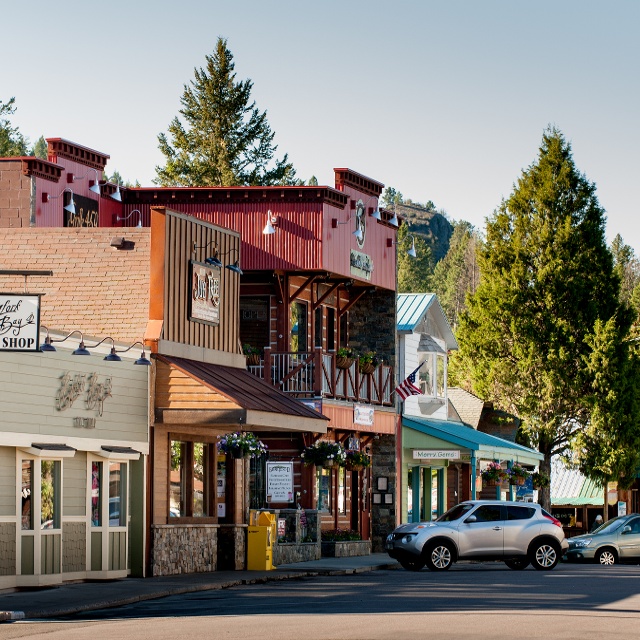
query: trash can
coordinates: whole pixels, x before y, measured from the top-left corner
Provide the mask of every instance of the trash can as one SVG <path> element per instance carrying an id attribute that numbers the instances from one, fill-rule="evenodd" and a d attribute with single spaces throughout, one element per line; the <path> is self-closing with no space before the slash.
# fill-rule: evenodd
<path id="1" fill-rule="evenodd" d="M 247 534 L 247 570 L 270 570 L 274 569 L 273 562 L 273 547 L 276 537 L 276 521 L 275 514 L 267 512 L 260 512 L 255 519 L 256 524 L 248 527 Z"/>

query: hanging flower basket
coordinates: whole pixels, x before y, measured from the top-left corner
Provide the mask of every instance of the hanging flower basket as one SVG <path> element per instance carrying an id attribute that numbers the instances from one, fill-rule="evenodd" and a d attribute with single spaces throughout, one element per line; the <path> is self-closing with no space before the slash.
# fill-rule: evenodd
<path id="1" fill-rule="evenodd" d="M 336 357 L 336 367 L 343 370 L 348 369 L 350 368 L 354 361 L 354 358 L 344 357 Z"/>
<path id="2" fill-rule="evenodd" d="M 526 480 L 530 474 L 522 466 L 518 464 L 514 464 L 507 472 L 509 475 L 509 481 L 511 485 L 516 486 L 521 486 L 525 484 Z"/>
<path id="3" fill-rule="evenodd" d="M 532 481 L 533 489 L 538 490 L 546 488 L 550 485 L 550 478 L 546 474 L 538 472 L 534 472 L 532 475 Z"/>
<path id="4" fill-rule="evenodd" d="M 501 467 L 500 463 L 493 461 L 481 473 L 484 484 L 490 487 L 500 486 L 504 480 L 508 480 L 508 473 Z"/>
<path id="5" fill-rule="evenodd" d="M 359 451 L 346 451 L 346 468 L 355 471 L 359 471 L 371 465 L 371 461 L 368 455 Z"/>
<path id="6" fill-rule="evenodd" d="M 371 374 L 375 371 L 376 367 L 377 366 L 370 363 L 364 363 L 360 365 L 360 373 L 367 375 L 367 374 Z"/>
<path id="7" fill-rule="evenodd" d="M 259 366 L 261 358 L 259 354 L 251 354 L 246 356 L 246 361 L 248 366 Z"/>
<path id="8" fill-rule="evenodd" d="M 262 455 L 267 452 L 267 446 L 263 443 L 251 432 L 232 432 L 219 437 L 218 448 L 222 453 L 228 454 L 237 459 L 248 457 L 256 457 Z"/>
<path id="9" fill-rule="evenodd" d="M 375 370 L 379 363 L 378 358 L 374 351 L 370 351 L 364 353 L 359 356 L 359 369 L 360 373 L 367 375 L 372 374 Z"/>
<path id="10" fill-rule="evenodd" d="M 485 479 L 484 482 L 484 486 L 487 487 L 494 487 L 501 486 L 502 482 L 501 480 L 491 479 Z"/>
<path id="11" fill-rule="evenodd" d="M 346 458 L 344 448 L 340 443 L 321 440 L 310 446 L 305 448 L 301 455 L 304 464 L 308 466 L 315 465 L 320 467 L 331 468 L 334 464 L 343 465 Z"/>

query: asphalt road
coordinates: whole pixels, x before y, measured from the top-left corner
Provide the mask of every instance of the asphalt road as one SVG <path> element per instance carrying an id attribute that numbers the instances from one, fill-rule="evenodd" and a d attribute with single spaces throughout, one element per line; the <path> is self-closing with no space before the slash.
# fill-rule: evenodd
<path id="1" fill-rule="evenodd" d="M 308 640 L 334 638 L 365 639 L 413 637 L 477 639 L 600 638 L 640 637 L 640 566 L 560 565 L 552 572 L 512 571 L 500 563 L 458 564 L 446 573 L 385 571 L 345 576 L 317 577 L 175 596 L 114 609 L 106 609 L 55 621 L 17 622 L 2 626 L 1 639 L 38 638 L 69 640 L 92 637 L 155 639 L 174 638 L 234 638 L 272 640 Z"/>

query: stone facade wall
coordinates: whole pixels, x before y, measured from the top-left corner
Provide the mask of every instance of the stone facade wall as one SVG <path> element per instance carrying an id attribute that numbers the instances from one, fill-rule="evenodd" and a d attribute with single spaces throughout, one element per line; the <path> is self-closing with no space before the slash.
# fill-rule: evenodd
<path id="1" fill-rule="evenodd" d="M 152 530 L 151 572 L 153 576 L 184 574 L 217 571 L 218 525 L 153 525 Z"/>
<path id="2" fill-rule="evenodd" d="M 217 565 L 219 570 L 242 570 L 245 568 L 247 527 L 244 525 L 220 525 L 218 531 L 218 536 Z"/>
<path id="3" fill-rule="evenodd" d="M 16 527 L 15 523 L 6 522 L 8 523 L 0 523 L 0 575 L 4 576 L 11 575 L 16 575 Z"/>
<path id="4" fill-rule="evenodd" d="M 362 297 L 358 302 L 349 312 L 349 345 L 357 351 L 373 351 L 386 363 L 397 369 L 396 360 L 396 297 L 394 291 L 377 290 Z"/>
<path id="5" fill-rule="evenodd" d="M 306 524 L 303 524 L 302 511 L 295 509 L 274 510 L 277 519 L 284 518 L 289 524 L 286 530 L 290 533 L 293 528 L 294 537 L 285 541 L 276 541 L 273 550 L 273 565 L 293 563 L 321 559 L 320 538 L 321 521 L 316 510 L 305 510 L 305 518 Z"/>
<path id="6" fill-rule="evenodd" d="M 370 555 L 371 553 L 371 541 L 365 540 L 361 541 L 321 542 L 322 557 L 352 557 Z"/>
<path id="7" fill-rule="evenodd" d="M 86 563 L 86 525 L 82 522 L 64 522 L 62 528 L 62 537 L 63 541 L 62 558 L 62 573 L 75 572 L 83 572 L 87 570 Z"/>
<path id="8" fill-rule="evenodd" d="M 385 540 L 388 534 L 392 532 L 396 525 L 396 511 L 400 507 L 396 503 L 397 474 L 395 445 L 397 440 L 394 435 L 381 435 L 378 439 L 374 439 L 372 445 L 372 470 L 373 484 L 372 489 L 373 493 L 391 494 L 393 498 L 393 504 L 384 504 L 384 495 L 382 499 L 382 504 L 374 504 L 372 499 L 372 531 L 371 540 L 373 552 L 383 552 Z M 377 491 L 377 477 L 388 477 L 388 486 L 386 491 Z"/>

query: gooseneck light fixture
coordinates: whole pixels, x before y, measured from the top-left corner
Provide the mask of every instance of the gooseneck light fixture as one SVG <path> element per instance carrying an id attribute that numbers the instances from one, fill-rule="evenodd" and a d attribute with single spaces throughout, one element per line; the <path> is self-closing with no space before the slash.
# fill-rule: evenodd
<path id="1" fill-rule="evenodd" d="M 407 255 L 412 258 L 417 258 L 417 253 L 415 247 L 415 240 L 413 235 L 410 235 L 412 241 L 410 249 L 407 250 Z M 399 245 L 398 241 L 388 238 L 387 241 L 387 247 L 391 247 L 394 245 Z"/>
<path id="2" fill-rule="evenodd" d="M 142 214 L 140 210 L 136 209 L 132 210 L 128 215 L 124 216 L 116 216 L 116 220 L 119 221 L 125 221 L 132 217 L 135 213 L 139 214 L 137 226 L 136 224 L 137 229 L 142 227 Z"/>
<path id="3" fill-rule="evenodd" d="M 66 192 L 70 192 L 70 202 L 62 208 L 67 211 L 73 215 L 75 215 L 75 204 L 73 196 L 73 192 L 71 188 L 67 187 L 60 194 L 56 195 L 52 195 L 46 192 L 42 192 L 42 202 L 45 203 L 49 202 L 52 199 L 56 199 L 61 197 Z"/>
<path id="4" fill-rule="evenodd" d="M 265 235 L 273 235 L 276 231 L 275 227 L 278 222 L 278 218 L 272 214 L 271 210 L 268 210 L 267 215 L 267 222 L 262 232 Z"/>
<path id="5" fill-rule="evenodd" d="M 228 264 L 225 268 L 239 275 L 243 275 L 243 272 L 239 264 L 239 256 L 233 264 Z M 229 252 L 231 253 L 234 252 L 238 255 L 238 250 L 233 250 Z"/>
<path id="6" fill-rule="evenodd" d="M 206 249 L 212 245 L 215 245 L 215 253 L 211 256 L 205 258 L 204 262 L 208 265 L 219 268 L 223 266 L 221 261 L 219 258 L 219 254 L 217 244 L 212 240 L 204 245 L 197 245 L 196 241 L 193 244 L 193 249 L 192 254 L 196 254 L 195 253 L 197 249 Z"/>

